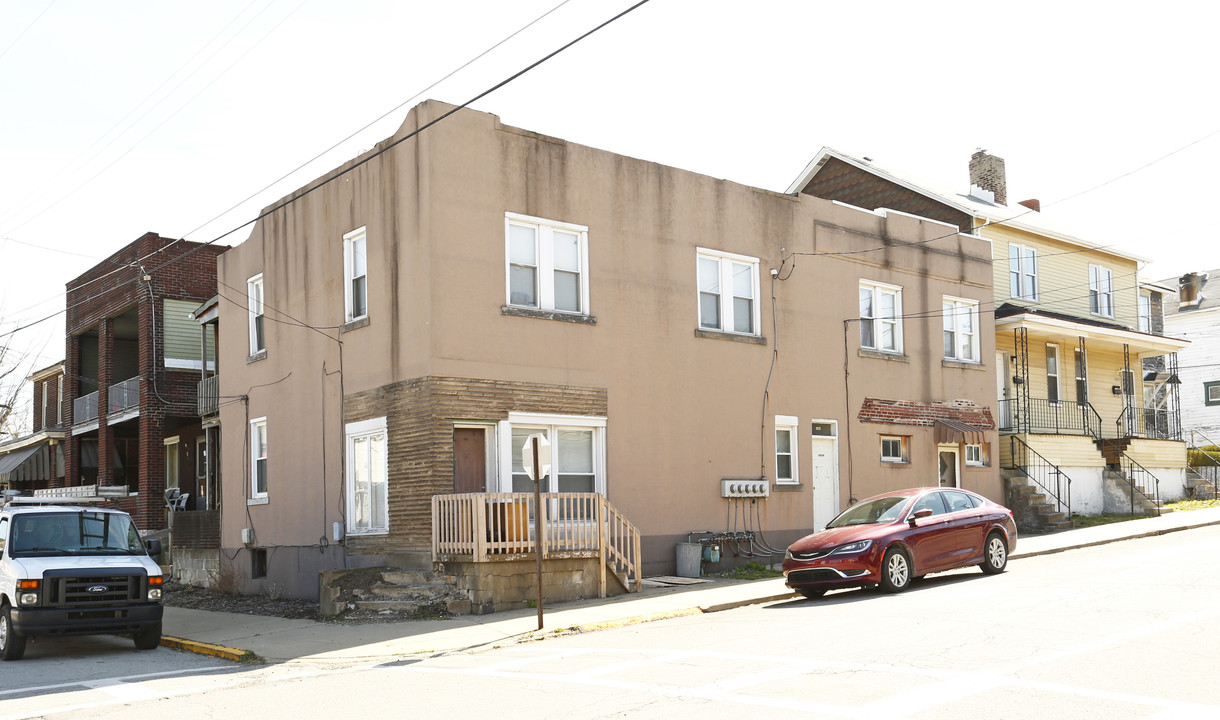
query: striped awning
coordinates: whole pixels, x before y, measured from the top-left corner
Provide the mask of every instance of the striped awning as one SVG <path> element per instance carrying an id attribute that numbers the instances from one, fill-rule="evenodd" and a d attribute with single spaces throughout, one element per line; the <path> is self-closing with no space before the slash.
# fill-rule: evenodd
<path id="1" fill-rule="evenodd" d="M 972 444 L 981 444 L 985 442 L 985 431 L 978 427 L 953 419 L 937 419 L 934 423 L 934 437 L 938 444 L 944 443 L 953 444 L 961 443 Z"/>
<path id="2" fill-rule="evenodd" d="M 56 452 L 56 477 L 63 477 L 62 449 L 58 446 L 52 448 L 49 442 L 40 442 L 0 456 L 0 480 L 15 482 L 43 481 L 51 479 L 51 452 Z"/>

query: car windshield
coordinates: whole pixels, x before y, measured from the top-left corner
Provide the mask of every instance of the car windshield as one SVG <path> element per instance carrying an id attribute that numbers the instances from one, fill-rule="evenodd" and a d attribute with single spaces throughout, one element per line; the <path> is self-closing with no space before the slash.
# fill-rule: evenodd
<path id="1" fill-rule="evenodd" d="M 8 543 L 11 554 L 15 557 L 30 557 L 64 555 L 122 555 L 145 554 L 139 534 L 129 516 L 122 514 L 88 511 L 81 512 L 35 513 L 23 514 L 15 518 Z"/>
<path id="2" fill-rule="evenodd" d="M 892 522 L 901 518 L 903 510 L 910 498 L 905 496 L 889 496 L 861 502 L 849 508 L 829 523 L 827 528 L 866 524 L 878 524 Z"/>

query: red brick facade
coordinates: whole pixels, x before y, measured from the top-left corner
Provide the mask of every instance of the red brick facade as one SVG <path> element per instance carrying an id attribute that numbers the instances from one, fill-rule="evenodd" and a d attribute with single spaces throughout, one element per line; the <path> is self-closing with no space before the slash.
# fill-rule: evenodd
<path id="1" fill-rule="evenodd" d="M 229 248 L 169 239 L 149 232 L 68 284 L 65 351 L 64 424 L 73 431 L 65 441 L 66 484 L 124 484 L 137 495 L 131 510 L 141 530 L 164 528 L 165 437 L 175 435 L 177 427 L 197 423 L 196 392 L 199 372 L 167 369 L 164 363 L 164 323 L 161 306 L 166 299 L 203 301 L 216 294 L 216 256 Z M 111 385 L 138 378 L 138 414 L 126 407 L 113 418 L 106 412 Z M 74 400 L 97 391 L 99 409 L 96 420 L 75 418 Z M 82 452 L 82 444 L 96 442 L 97 451 Z M 96 470 L 86 463 L 96 460 Z"/>
<path id="2" fill-rule="evenodd" d="M 948 402 L 919 402 L 866 398 L 862 404 L 858 417 L 861 422 L 868 422 L 915 426 L 932 427 L 937 420 L 955 420 L 985 430 L 994 430 L 996 426 L 989 408 L 964 400 Z"/>

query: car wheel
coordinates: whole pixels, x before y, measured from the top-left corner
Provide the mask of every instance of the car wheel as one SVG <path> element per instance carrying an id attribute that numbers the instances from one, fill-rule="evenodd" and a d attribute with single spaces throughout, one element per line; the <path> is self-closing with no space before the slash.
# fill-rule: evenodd
<path id="1" fill-rule="evenodd" d="M 1000 533 L 994 532 L 988 536 L 984 552 L 984 562 L 979 565 L 986 574 L 998 574 L 1005 570 L 1007 562 L 1007 547 L 1006 542 Z"/>
<path id="2" fill-rule="evenodd" d="M 911 562 L 906 552 L 899 547 L 890 547 L 885 553 L 882 561 L 880 586 L 885 592 L 894 593 L 904 591 L 911 583 Z"/>
<path id="3" fill-rule="evenodd" d="M 817 599 L 822 597 L 826 591 L 817 589 L 797 589 L 797 592 L 808 599 Z"/>
<path id="4" fill-rule="evenodd" d="M 137 649 L 142 650 L 151 650 L 156 648 L 160 645 L 162 632 L 162 622 L 158 622 L 145 628 L 139 632 L 133 633 L 132 638 Z"/>
<path id="5" fill-rule="evenodd" d="M 24 653 L 26 644 L 26 637 L 17 633 L 12 624 L 10 607 L 6 602 L 0 610 L 0 659 L 7 661 L 13 661 L 21 659 Z"/>

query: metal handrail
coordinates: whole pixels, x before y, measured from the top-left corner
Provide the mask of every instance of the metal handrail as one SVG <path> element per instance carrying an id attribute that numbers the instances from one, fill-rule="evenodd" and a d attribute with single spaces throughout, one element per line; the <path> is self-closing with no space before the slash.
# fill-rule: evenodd
<path id="1" fill-rule="evenodd" d="M 1071 517 L 1071 480 L 1069 476 L 1022 440 L 1015 435 L 1010 437 L 1010 446 L 1012 467 L 1007 469 L 1018 470 L 1036 484 L 1050 498 L 1055 499 L 1057 511 L 1065 513 L 1067 517 Z M 1054 489 L 1050 489 L 1053 483 Z"/>
<path id="2" fill-rule="evenodd" d="M 999 401 L 999 414 L 1002 424 L 1005 418 L 1008 426 L 999 429 L 1018 432 L 1075 435 L 1087 435 L 1100 440 L 1102 422 L 1100 416 L 1089 402 L 1054 401 L 1044 398 L 1021 399 L 1013 398 Z"/>
<path id="3" fill-rule="evenodd" d="M 1206 476 L 1199 469 L 1203 467 L 1210 467 L 1214 470 L 1220 467 L 1220 457 L 1205 449 L 1206 446 L 1216 446 L 1220 445 L 1198 430 L 1192 429 L 1190 433 L 1190 440 L 1188 444 L 1188 462 L 1189 464 L 1189 451 L 1194 450 L 1211 459 L 1214 464 L 1210 466 L 1188 464 L 1187 470 L 1199 478 L 1207 481 L 1212 487 L 1212 500 L 1220 495 L 1220 479 L 1214 471 Z M 1199 444 L 1196 439 L 1196 435 L 1204 440 L 1204 444 Z M 1197 493 L 1197 484 L 1195 489 Z"/>
<path id="4" fill-rule="evenodd" d="M 1182 440 L 1182 432 L 1177 416 L 1168 410 L 1135 405 L 1127 405 L 1116 419 L 1116 437 L 1123 438 L 1137 437 L 1166 440 Z"/>
<path id="5" fill-rule="evenodd" d="M 1135 494 L 1139 494 L 1154 505 L 1156 515 L 1160 516 L 1159 479 L 1152 473 L 1124 452 L 1122 452 L 1120 459 L 1121 477 L 1132 488 L 1129 494 L 1131 505 L 1131 514 L 1135 515 Z M 1146 478 L 1150 478 L 1153 482 L 1150 489 Z"/>

